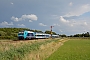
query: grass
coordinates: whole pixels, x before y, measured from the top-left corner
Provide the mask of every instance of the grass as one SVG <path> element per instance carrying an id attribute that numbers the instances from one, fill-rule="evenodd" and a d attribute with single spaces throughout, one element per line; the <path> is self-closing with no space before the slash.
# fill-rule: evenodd
<path id="1" fill-rule="evenodd" d="M 64 43 L 64 45 L 59 48 L 59 49 L 46 59 L 47 60 L 90 60 L 90 40 L 88 39 L 80 39 L 74 40 L 76 39 L 70 39 L 70 40 Z"/>
<path id="2" fill-rule="evenodd" d="M 0 52 L 3 52 L 9 50 L 13 48 L 18 48 L 24 45 L 29 43 L 30 44 L 31 44 L 35 42 L 35 40 L 31 41 L 18 41 L 6 40 L 0 40 Z"/>
<path id="3" fill-rule="evenodd" d="M 35 51 L 39 50 L 40 46 L 43 45 L 47 45 L 45 44 L 55 41 L 53 42 L 57 42 L 57 40 L 45 40 L 41 42 L 39 41 L 40 42 L 35 41 L 34 43 L 30 44 L 28 43 L 21 46 L 17 48 L 14 47 L 9 49 L 10 50 L 7 50 L 0 52 L 0 60 L 21 60 L 28 54 L 33 51 Z M 9 45 L 8 48 L 10 47 Z M 16 46 L 17 46 L 17 45 L 16 44 Z M 3 46 L 2 45 L 2 47 L 3 47 Z"/>
<path id="4" fill-rule="evenodd" d="M 60 39 L 54 39 L 56 40 L 51 40 L 53 41 L 46 44 L 42 44 L 39 49 L 40 50 L 34 51 L 33 51 L 27 55 L 25 57 L 23 60 L 44 60 L 48 57 L 60 47 L 65 41 Z"/>

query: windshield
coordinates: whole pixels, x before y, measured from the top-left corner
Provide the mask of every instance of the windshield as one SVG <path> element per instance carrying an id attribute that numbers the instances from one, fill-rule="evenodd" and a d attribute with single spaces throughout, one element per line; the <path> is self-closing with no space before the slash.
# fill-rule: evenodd
<path id="1" fill-rule="evenodd" d="M 24 33 L 18 33 L 18 35 L 24 35 Z"/>
<path id="2" fill-rule="evenodd" d="M 27 36 L 34 36 L 34 34 L 32 33 L 28 33 Z"/>

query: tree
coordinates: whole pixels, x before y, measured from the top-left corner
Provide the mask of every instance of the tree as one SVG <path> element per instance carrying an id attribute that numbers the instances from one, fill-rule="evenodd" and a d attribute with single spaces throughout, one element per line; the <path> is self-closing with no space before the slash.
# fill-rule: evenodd
<path id="1" fill-rule="evenodd" d="M 68 37 L 64 34 L 58 36 L 62 37 Z"/>
<path id="2" fill-rule="evenodd" d="M 51 34 L 51 31 L 46 30 L 45 33 L 47 34 Z M 52 34 L 57 35 L 55 32 L 52 32 Z"/>
<path id="3" fill-rule="evenodd" d="M 89 37 L 89 32 L 88 32 L 84 34 L 85 37 Z"/>
<path id="4" fill-rule="evenodd" d="M 51 31 L 46 30 L 45 33 L 47 34 L 51 34 Z"/>

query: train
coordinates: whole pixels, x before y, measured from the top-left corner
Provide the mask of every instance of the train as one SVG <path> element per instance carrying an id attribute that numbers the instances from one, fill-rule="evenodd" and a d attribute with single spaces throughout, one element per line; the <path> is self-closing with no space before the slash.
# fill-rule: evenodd
<path id="1" fill-rule="evenodd" d="M 21 40 L 25 40 L 38 39 L 46 39 L 51 37 L 51 34 L 41 33 L 34 32 L 25 30 L 23 31 L 18 32 L 18 39 Z M 52 35 L 52 38 L 58 38 L 60 36 L 58 35 Z"/>

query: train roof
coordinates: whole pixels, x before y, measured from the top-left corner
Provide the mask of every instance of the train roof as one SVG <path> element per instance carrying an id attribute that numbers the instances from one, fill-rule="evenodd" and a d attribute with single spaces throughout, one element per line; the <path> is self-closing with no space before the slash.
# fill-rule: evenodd
<path id="1" fill-rule="evenodd" d="M 34 33 L 35 32 L 29 31 L 26 32 L 30 33 Z"/>
<path id="2" fill-rule="evenodd" d="M 21 31 L 18 33 L 25 33 L 23 32 L 31 33 L 35 33 L 31 31 L 28 31 L 24 30 L 26 31 Z"/>

